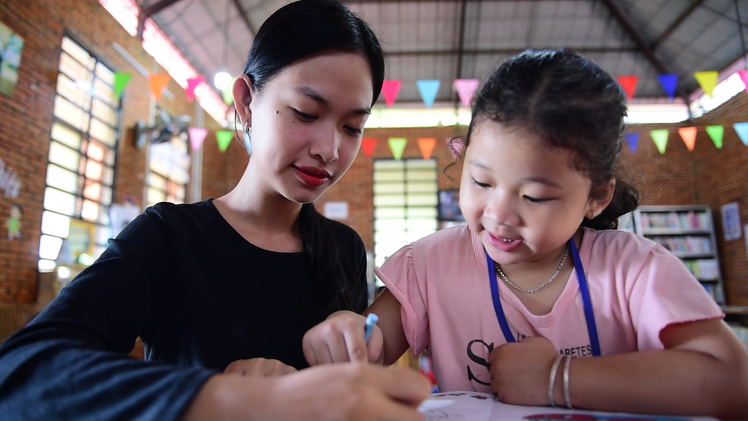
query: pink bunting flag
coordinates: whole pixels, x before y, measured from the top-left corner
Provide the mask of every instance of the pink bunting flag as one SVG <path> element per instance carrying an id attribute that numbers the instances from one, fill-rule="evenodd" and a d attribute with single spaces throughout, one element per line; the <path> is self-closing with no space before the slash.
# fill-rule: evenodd
<path id="1" fill-rule="evenodd" d="M 738 73 L 745 86 L 745 90 L 747 94 L 748 92 L 748 70 L 740 70 L 742 71 L 738 71 Z"/>
<path id="2" fill-rule="evenodd" d="M 436 143 L 436 138 L 418 138 L 417 141 L 421 153 L 424 160 L 429 160 L 430 158 Z"/>
<path id="3" fill-rule="evenodd" d="M 150 91 L 155 101 L 158 101 L 163 92 L 164 87 L 165 88 L 169 81 L 170 76 L 167 74 L 151 74 L 148 76 L 148 80 Z"/>
<path id="4" fill-rule="evenodd" d="M 376 138 L 363 138 L 362 143 L 362 145 L 364 152 L 367 157 L 371 157 L 375 146 L 376 146 Z"/>
<path id="5" fill-rule="evenodd" d="M 617 80 L 626 93 L 629 100 L 633 99 L 637 84 L 638 80 L 638 75 L 620 75 L 622 76 L 617 76 Z"/>
<path id="6" fill-rule="evenodd" d="M 689 151 L 693 151 L 695 144 L 697 129 L 696 127 L 686 127 L 682 128 L 679 128 L 678 131 Z"/>
<path id="7" fill-rule="evenodd" d="M 205 138 L 208 132 L 208 130 L 204 128 L 191 127 L 188 130 L 189 137 L 192 150 L 195 151 L 199 150 L 202 145 Z"/>
<path id="8" fill-rule="evenodd" d="M 392 107 L 399 92 L 401 85 L 401 80 L 383 80 L 382 93 L 385 99 L 386 104 L 390 107 Z"/>
<path id="9" fill-rule="evenodd" d="M 195 96 L 195 88 L 201 83 L 205 80 L 203 76 L 198 76 L 196 77 L 187 79 L 187 83 L 186 94 L 188 101 L 193 101 Z"/>
<path id="10" fill-rule="evenodd" d="M 469 108 L 474 94 L 477 88 L 479 83 L 479 79 L 455 79 L 454 84 L 456 90 L 463 106 Z"/>

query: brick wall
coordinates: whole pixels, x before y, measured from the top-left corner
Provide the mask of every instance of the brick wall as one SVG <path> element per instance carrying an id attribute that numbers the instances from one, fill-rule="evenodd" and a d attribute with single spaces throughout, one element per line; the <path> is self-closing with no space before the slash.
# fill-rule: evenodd
<path id="1" fill-rule="evenodd" d="M 166 73 L 162 68 L 154 71 L 152 58 L 142 49 L 138 40 L 128 34 L 96 0 L 26 0 L 0 2 L 0 21 L 24 39 L 19 79 L 14 95 L 10 97 L 0 94 L 0 158 L 17 173 L 22 183 L 18 198 L 4 197 L 0 191 L 0 220 L 3 226 L 0 238 L 0 302 L 33 303 L 37 292 L 37 259 L 43 194 L 57 72 L 62 36 L 66 34 L 70 36 L 114 71 L 130 72 L 133 76 L 122 95 L 122 130 L 120 138 L 114 190 L 114 202 L 121 203 L 124 195 L 132 195 L 141 208 L 146 170 L 145 153 L 134 146 L 133 127 L 138 120 L 148 121 L 150 94 L 146 79 L 111 47 L 115 41 L 150 72 Z M 157 104 L 171 115 L 189 115 L 194 118 L 195 104 L 187 101 L 184 91 L 173 80 L 166 87 L 174 96 L 174 100 L 162 95 Z M 4 224 L 8 217 L 10 207 L 15 201 L 23 206 L 22 236 L 20 240 L 7 241 Z M 207 160 L 215 167 L 222 167 L 223 155 L 219 154 L 213 132 L 220 127 L 206 114 L 204 121 L 211 133 L 206 137 L 204 151 Z"/>

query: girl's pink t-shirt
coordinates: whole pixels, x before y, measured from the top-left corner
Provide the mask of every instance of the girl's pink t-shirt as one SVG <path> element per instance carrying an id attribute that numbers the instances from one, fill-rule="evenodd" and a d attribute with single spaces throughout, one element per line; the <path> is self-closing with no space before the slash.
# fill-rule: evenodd
<path id="1" fill-rule="evenodd" d="M 439 231 L 396 252 L 375 272 L 400 303 L 404 333 L 416 357 L 425 349 L 430 353 L 437 382 L 441 391 L 460 390 L 490 392 L 489 352 L 506 341 L 499 325 L 492 301 L 485 252 L 479 239 L 464 225 Z M 589 286 L 602 355 L 663 348 L 659 335 L 662 329 L 671 324 L 724 317 L 721 309 L 681 261 L 660 245 L 633 233 L 612 230 L 598 231 L 585 228 L 579 254 Z M 592 351 L 575 269 L 550 313 L 543 315 L 532 315 L 503 281 L 498 284 L 504 312 L 515 339 L 538 336 L 548 339 L 560 353 L 574 357 L 591 357 Z"/>

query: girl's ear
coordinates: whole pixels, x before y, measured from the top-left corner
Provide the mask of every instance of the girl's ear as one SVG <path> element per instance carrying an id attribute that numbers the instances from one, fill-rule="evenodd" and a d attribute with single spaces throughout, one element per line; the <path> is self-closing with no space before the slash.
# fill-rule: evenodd
<path id="1" fill-rule="evenodd" d="M 590 196 L 585 217 L 589 219 L 592 219 L 599 215 L 608 205 L 611 201 L 614 194 L 616 182 L 615 178 L 613 178 L 607 183 L 602 185 L 593 191 Z"/>
<path id="2" fill-rule="evenodd" d="M 252 100 L 253 85 L 251 79 L 246 75 L 242 74 L 241 76 L 237 77 L 233 83 L 232 90 L 234 100 L 234 104 L 242 123 L 249 121 L 251 128 L 251 113 L 250 104 Z"/>

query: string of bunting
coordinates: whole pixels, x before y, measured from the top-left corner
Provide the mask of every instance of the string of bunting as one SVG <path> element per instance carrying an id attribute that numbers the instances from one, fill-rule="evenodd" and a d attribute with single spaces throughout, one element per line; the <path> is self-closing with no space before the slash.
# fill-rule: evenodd
<path id="1" fill-rule="evenodd" d="M 670 129 L 655 129 L 649 131 L 649 135 L 660 153 L 665 154 L 670 135 Z M 724 125 L 711 125 L 703 127 L 717 149 L 721 149 L 723 145 L 725 129 Z M 694 126 L 677 128 L 679 135 L 685 144 L 689 151 L 693 151 L 695 144 L 698 128 Z M 742 122 L 731 125 L 744 145 L 748 146 L 748 122 Z M 637 150 L 640 138 L 640 132 L 629 132 L 623 136 L 631 152 L 635 154 Z"/>

